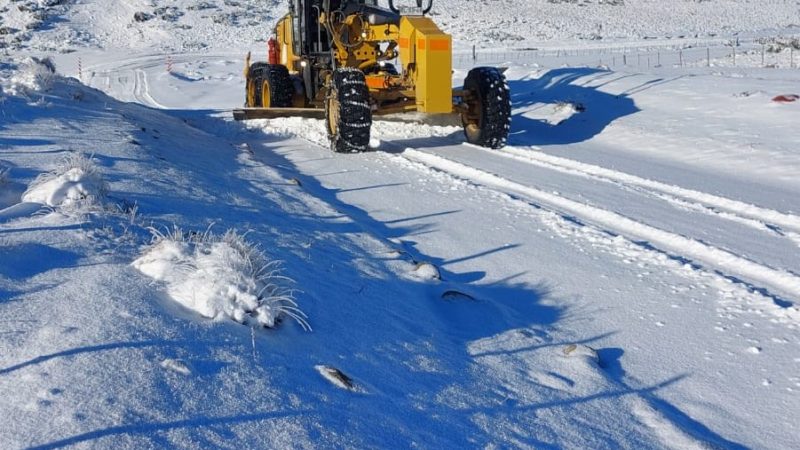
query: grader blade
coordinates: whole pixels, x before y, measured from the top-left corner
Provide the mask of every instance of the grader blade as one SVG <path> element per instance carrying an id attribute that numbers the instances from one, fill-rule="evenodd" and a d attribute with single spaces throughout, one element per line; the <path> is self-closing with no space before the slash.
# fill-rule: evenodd
<path id="1" fill-rule="evenodd" d="M 325 119 L 325 109 L 305 108 L 241 108 L 233 110 L 233 116 L 235 120 L 270 119 L 286 117 L 298 117 L 320 119 Z"/>

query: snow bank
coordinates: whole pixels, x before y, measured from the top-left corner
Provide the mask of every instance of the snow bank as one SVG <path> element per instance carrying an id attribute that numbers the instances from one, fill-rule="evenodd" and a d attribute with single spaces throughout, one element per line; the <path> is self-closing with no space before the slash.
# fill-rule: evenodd
<path id="1" fill-rule="evenodd" d="M 42 174 L 34 180 L 22 197 L 22 202 L 38 203 L 54 207 L 59 206 L 90 205 L 99 203 L 106 194 L 107 188 L 103 177 L 91 159 L 79 153 L 72 153 L 64 159 L 56 169 L 51 172 Z"/>
<path id="2" fill-rule="evenodd" d="M 220 320 L 227 318 L 246 325 L 256 324 L 270 328 L 276 326 L 284 315 L 294 318 L 304 329 L 310 329 L 306 316 L 298 307 L 293 298 L 292 290 L 286 286 L 291 280 L 281 275 L 280 261 L 269 261 L 260 250 L 245 240 L 243 236 L 232 230 L 219 237 L 208 233 L 184 233 L 180 228 L 175 228 L 167 234 L 152 229 L 155 242 L 145 251 L 143 255 L 132 263 L 135 268 L 154 279 L 166 283 L 168 293 L 173 300 L 205 317 Z"/>

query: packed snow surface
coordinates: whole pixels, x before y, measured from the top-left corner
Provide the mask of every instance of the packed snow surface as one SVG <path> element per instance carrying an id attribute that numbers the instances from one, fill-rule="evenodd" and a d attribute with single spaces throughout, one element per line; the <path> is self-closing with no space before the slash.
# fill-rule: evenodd
<path id="1" fill-rule="evenodd" d="M 800 160 L 797 132 L 800 102 L 778 101 L 800 94 L 797 1 L 493 0 L 478 2 L 435 0 L 432 17 L 456 39 L 455 86 L 474 64 L 503 64 L 512 95 L 512 127 L 508 147 L 495 151 L 465 144 L 461 126 L 374 120 L 370 152 L 350 155 L 331 154 L 323 121 L 295 118 L 233 123 L 229 111 L 243 102 L 242 68 L 247 50 L 263 60 L 265 38 L 286 9 L 285 1 L 225 0 L 0 1 L 0 354 L 0 448 L 9 448 L 673 448 L 795 448 L 800 440 L 796 419 L 800 404 Z"/>

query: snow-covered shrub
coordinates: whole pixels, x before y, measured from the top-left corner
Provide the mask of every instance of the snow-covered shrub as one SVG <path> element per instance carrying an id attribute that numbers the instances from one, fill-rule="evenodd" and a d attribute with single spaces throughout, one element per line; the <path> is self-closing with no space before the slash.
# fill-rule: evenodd
<path id="1" fill-rule="evenodd" d="M 102 175 L 92 160 L 79 153 L 70 153 L 53 171 L 42 174 L 36 178 L 22 196 L 22 201 L 38 203 L 53 207 L 80 206 L 90 206 L 100 204 L 107 192 L 107 187 Z"/>
<path id="2" fill-rule="evenodd" d="M 306 316 L 298 307 L 294 299 L 292 289 L 288 287 L 292 280 L 282 275 L 280 261 L 270 260 L 255 246 L 233 229 L 220 236 L 208 232 L 187 234 L 177 227 L 165 233 L 151 228 L 153 242 L 132 265 L 146 275 L 166 283 L 168 293 L 172 299 L 205 317 L 219 320 L 227 318 L 246 325 L 256 325 L 271 328 L 276 326 L 284 315 L 293 318 L 305 329 L 310 329 Z"/>
<path id="3" fill-rule="evenodd" d="M 785 51 L 789 51 L 789 49 L 800 50 L 800 37 L 788 37 L 780 36 L 778 37 L 761 38 L 756 40 L 765 47 L 766 51 L 770 53 L 780 53 Z"/>
<path id="4" fill-rule="evenodd" d="M 56 78 L 56 69 L 54 63 L 48 58 L 44 58 L 28 57 L 24 62 L 20 64 L 18 70 L 11 78 L 9 92 L 12 95 L 23 95 L 38 92 L 46 92 L 50 90 Z"/>

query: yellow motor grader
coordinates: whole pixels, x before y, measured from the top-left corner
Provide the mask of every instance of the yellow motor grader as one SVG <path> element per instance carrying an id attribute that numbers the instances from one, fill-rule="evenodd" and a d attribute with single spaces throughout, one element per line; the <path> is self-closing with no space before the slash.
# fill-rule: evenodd
<path id="1" fill-rule="evenodd" d="M 499 149 L 505 145 L 510 127 L 511 113 L 509 89 L 502 71 L 492 67 L 476 67 L 469 72 L 462 88 L 452 89 L 452 39 L 425 15 L 430 12 L 433 0 L 417 0 L 411 6 L 396 6 L 394 0 L 388 0 L 388 8 L 379 7 L 377 0 L 289 0 L 289 13 L 279 20 L 269 41 L 267 62 L 252 62 L 248 52 L 245 70 L 246 82 L 245 108 L 234 110 L 234 118 L 238 120 L 299 116 L 325 119 L 332 150 L 339 152 L 360 152 L 368 149 L 372 116 L 389 116 L 436 122 L 438 116 L 460 117 L 468 143 Z"/>

